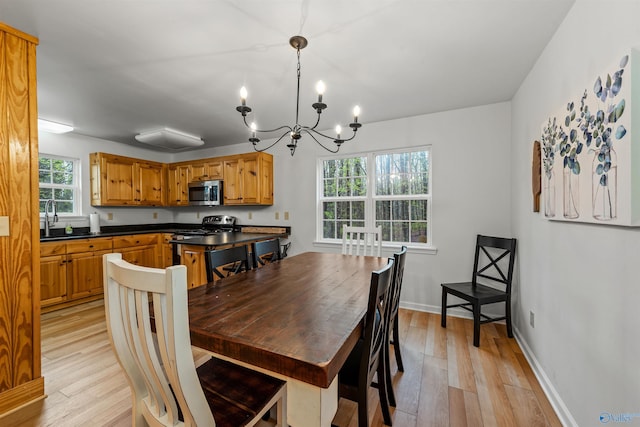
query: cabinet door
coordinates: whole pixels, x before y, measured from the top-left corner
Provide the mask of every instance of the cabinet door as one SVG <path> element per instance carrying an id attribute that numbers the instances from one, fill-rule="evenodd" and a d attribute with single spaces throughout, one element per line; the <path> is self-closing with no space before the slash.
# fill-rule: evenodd
<path id="1" fill-rule="evenodd" d="M 181 253 L 181 263 L 187 267 L 187 284 L 188 288 L 191 288 L 203 285 L 207 283 L 206 274 L 206 268 L 204 256 L 204 247 L 181 245 L 182 250 Z"/>
<path id="2" fill-rule="evenodd" d="M 40 292 L 41 306 L 46 306 L 58 303 L 63 302 L 67 299 L 67 264 L 65 255 L 54 255 L 40 258 Z"/>
<path id="3" fill-rule="evenodd" d="M 260 169 L 257 155 L 250 155 L 240 160 L 239 175 L 242 203 L 247 204 L 258 204 L 260 200 L 259 169 Z"/>
<path id="4" fill-rule="evenodd" d="M 158 206 L 163 205 L 163 193 L 162 191 L 164 179 L 163 165 L 159 164 L 141 162 L 136 165 L 136 200 L 142 205 L 151 205 Z"/>
<path id="5" fill-rule="evenodd" d="M 189 172 L 190 166 L 186 165 L 182 165 L 180 166 L 172 166 L 168 168 L 168 184 L 167 182 L 168 192 L 167 205 L 172 206 L 184 206 L 189 204 L 188 199 L 188 194 Z"/>
<path id="6" fill-rule="evenodd" d="M 273 158 L 262 153 L 260 165 L 259 196 L 260 196 L 259 203 L 263 205 L 273 205 Z"/>
<path id="7" fill-rule="evenodd" d="M 102 185 L 101 192 L 101 203 L 104 205 L 128 205 L 137 204 L 137 195 L 135 189 L 135 175 L 136 163 L 133 159 L 122 157 L 103 155 L 100 162 L 100 169 Z"/>
<path id="8" fill-rule="evenodd" d="M 211 160 L 200 163 L 194 163 L 190 165 L 190 176 L 189 180 L 193 181 L 219 180 L 223 179 L 223 162 L 220 160 Z"/>
<path id="9" fill-rule="evenodd" d="M 162 240 L 161 249 L 162 254 L 161 257 L 162 261 L 161 262 L 160 268 L 166 268 L 173 265 L 173 244 L 169 243 L 172 238 L 172 234 L 165 233 Z"/>
<path id="10" fill-rule="evenodd" d="M 242 204 L 241 171 L 241 160 L 239 159 L 224 160 L 224 177 L 223 188 L 224 204 L 232 205 L 234 204 Z"/>
<path id="11" fill-rule="evenodd" d="M 158 267 L 158 245 L 154 245 L 150 246 L 147 246 L 131 248 L 124 248 L 117 251 L 122 253 L 122 258 L 126 261 L 134 265 L 154 268 Z"/>
<path id="12" fill-rule="evenodd" d="M 103 293 L 103 255 L 112 252 L 109 250 L 104 251 L 100 251 L 67 255 L 67 274 L 70 285 L 70 298 L 74 299 Z"/>

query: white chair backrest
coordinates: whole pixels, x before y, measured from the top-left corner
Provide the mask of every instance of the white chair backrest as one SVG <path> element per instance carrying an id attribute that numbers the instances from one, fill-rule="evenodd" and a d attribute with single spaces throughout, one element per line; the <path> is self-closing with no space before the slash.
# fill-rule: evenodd
<path id="1" fill-rule="evenodd" d="M 358 227 L 354 227 L 343 225 L 342 246 L 342 254 L 349 255 L 358 255 L 381 256 L 382 244 L 382 236 L 381 225 L 374 228 Z"/>
<path id="2" fill-rule="evenodd" d="M 188 321 L 186 266 L 173 266 L 165 270 L 135 266 L 122 260 L 121 253 L 106 254 L 103 260 L 104 270 L 105 307 L 109 337 L 119 362 L 125 372 L 132 390 L 133 406 L 132 417 L 134 426 L 153 425 L 171 426 L 190 425 L 215 426 L 215 422 L 199 381 L 192 355 Z M 152 334 L 149 301 L 153 301 L 153 310 L 156 335 Z M 178 405 L 183 412 L 184 424 L 178 420 Z"/>

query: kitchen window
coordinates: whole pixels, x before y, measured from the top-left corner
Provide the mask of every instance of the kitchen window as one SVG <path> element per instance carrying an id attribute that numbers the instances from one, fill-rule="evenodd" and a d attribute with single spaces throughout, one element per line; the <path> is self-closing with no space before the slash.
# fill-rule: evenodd
<path id="1" fill-rule="evenodd" d="M 361 226 L 382 226 L 383 241 L 397 244 L 401 243 L 419 247 L 424 246 L 431 246 L 431 160 L 430 147 L 420 147 L 407 150 L 398 150 L 320 159 L 318 167 L 319 187 L 319 213 L 318 236 L 320 241 L 328 242 L 342 240 L 342 225 Z"/>
<path id="2" fill-rule="evenodd" d="M 58 215 L 75 216 L 80 215 L 79 196 L 79 159 L 61 157 L 43 154 L 39 156 L 39 208 L 40 214 L 44 214 L 46 201 L 51 199 L 55 201 Z"/>

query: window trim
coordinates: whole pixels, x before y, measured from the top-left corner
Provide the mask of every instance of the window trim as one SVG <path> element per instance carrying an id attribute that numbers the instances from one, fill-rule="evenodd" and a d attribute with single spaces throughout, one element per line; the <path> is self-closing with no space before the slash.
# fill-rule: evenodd
<path id="1" fill-rule="evenodd" d="M 432 213 L 433 189 L 432 181 L 433 167 L 433 146 L 428 144 L 419 146 L 351 153 L 329 156 L 318 157 L 316 165 L 316 229 L 314 246 L 323 247 L 331 247 L 343 243 L 341 239 L 329 239 L 323 237 L 323 202 L 335 200 L 351 201 L 360 200 L 365 200 L 365 226 L 372 228 L 375 224 L 375 201 L 380 200 L 427 200 L 427 243 L 383 241 L 383 247 L 394 247 L 396 250 L 398 245 L 403 245 L 415 250 L 434 254 L 438 251 L 433 243 L 433 217 Z M 375 159 L 379 155 L 397 154 L 421 151 L 427 151 L 429 158 L 428 180 L 429 180 L 428 195 L 387 195 L 381 196 L 375 195 L 376 164 Z M 323 189 L 323 161 L 350 158 L 364 156 L 367 160 L 367 196 L 355 196 L 347 198 L 333 197 L 324 198 L 322 193 Z"/>
<path id="2" fill-rule="evenodd" d="M 62 212 L 58 212 L 58 216 L 70 219 L 82 216 L 82 202 L 81 195 L 82 197 L 81 180 L 81 162 L 79 158 L 70 157 L 44 153 L 38 153 L 38 158 L 42 157 L 50 159 L 69 161 L 73 162 L 74 171 L 73 176 L 73 182 L 71 186 L 55 184 L 39 183 L 39 188 L 52 188 L 54 189 L 59 188 L 70 189 L 73 191 L 74 203 L 74 211 L 70 213 Z M 44 213 L 39 211 L 39 217 L 44 219 Z"/>

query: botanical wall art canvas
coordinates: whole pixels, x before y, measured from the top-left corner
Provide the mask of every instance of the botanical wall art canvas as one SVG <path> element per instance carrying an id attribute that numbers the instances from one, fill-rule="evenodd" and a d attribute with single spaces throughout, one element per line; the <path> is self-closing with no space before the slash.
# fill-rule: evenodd
<path id="1" fill-rule="evenodd" d="M 639 102 L 640 90 L 640 53 L 634 50 L 625 55 L 600 75 L 594 76 L 593 82 L 555 114 L 551 115 L 543 122 L 541 136 L 542 190 L 543 214 L 547 219 L 631 226 L 640 225 L 640 146 L 638 129 L 640 116 L 632 107 L 632 101 Z"/>

